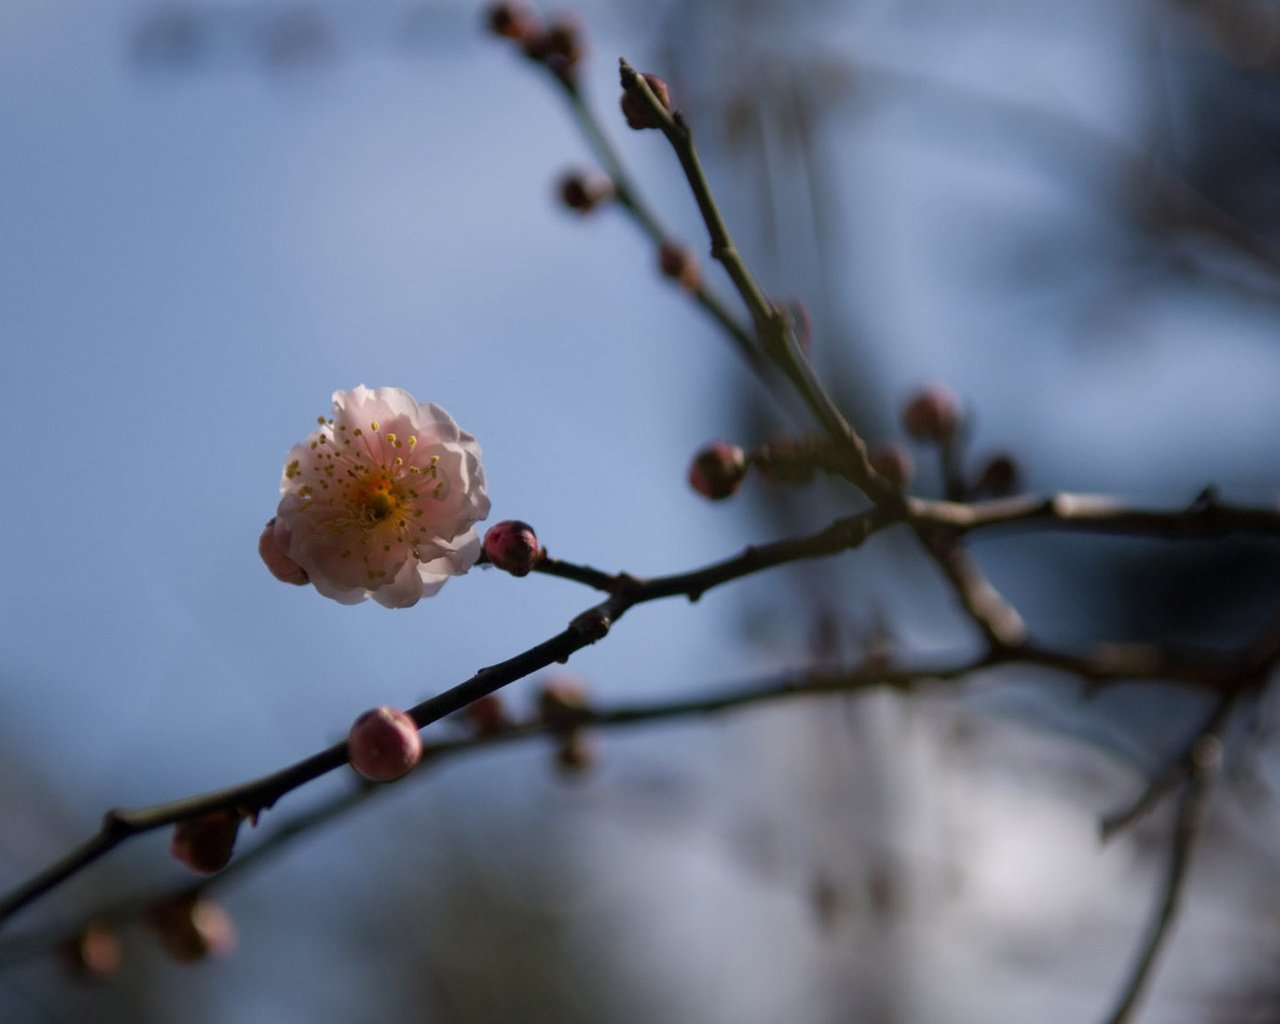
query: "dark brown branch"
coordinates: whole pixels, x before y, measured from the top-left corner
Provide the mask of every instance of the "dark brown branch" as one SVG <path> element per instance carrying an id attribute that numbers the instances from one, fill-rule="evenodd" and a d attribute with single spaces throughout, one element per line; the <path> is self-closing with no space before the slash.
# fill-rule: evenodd
<path id="1" fill-rule="evenodd" d="M 818 381 L 808 361 L 801 352 L 790 320 L 782 309 L 769 301 L 737 251 L 708 183 L 689 128 L 679 113 L 671 113 L 653 92 L 646 79 L 624 60 L 620 61 L 620 77 L 623 90 L 643 104 L 666 136 L 681 166 L 710 237 L 711 256 L 723 266 L 753 320 L 761 352 L 784 372 L 823 429 L 840 446 L 842 474 L 880 505 L 900 504 L 901 494 L 870 465 L 866 445 Z"/>
<path id="2" fill-rule="evenodd" d="M 545 555 L 534 565 L 533 572 L 574 581 L 610 594 L 616 589 L 618 577 L 593 568 L 563 561 Z"/>
<path id="3" fill-rule="evenodd" d="M 643 580 L 620 573 L 607 588 L 613 596 L 582 613 L 564 631 L 508 660 L 479 670 L 472 678 L 408 710 L 420 728 L 457 711 L 481 697 L 550 664 L 567 661 L 572 654 L 602 638 L 622 615 L 634 605 L 678 595 L 697 600 L 705 591 L 738 578 L 796 560 L 821 557 L 857 547 L 873 533 L 895 521 L 891 513 L 878 509 L 840 520 L 812 535 L 747 548 L 739 555 L 690 572 Z M 237 808 L 251 814 L 270 807 L 283 795 L 341 766 L 348 760 L 344 741 L 269 776 L 197 797 L 142 809 L 109 811 L 98 834 L 0 899 L 0 923 L 135 835 L 226 808 Z M 577 567 L 570 574 L 593 585 L 604 582 L 603 574 Z"/>
<path id="4" fill-rule="evenodd" d="M 672 241 L 672 237 L 652 210 L 631 178 L 609 137 L 591 110 L 576 83 L 568 83 L 556 78 L 564 90 L 575 120 L 613 186 L 615 201 L 629 213 L 637 225 L 657 247 Z M 759 376 L 767 377 L 764 359 L 749 328 L 741 324 L 704 282 L 700 281 L 690 290 L 694 299 L 716 322 L 751 369 Z"/>
<path id="5" fill-rule="evenodd" d="M 692 132 L 678 111 L 672 113 L 655 95 L 646 79 L 624 60 L 619 63 L 622 89 L 643 105 L 662 130 L 675 153 L 704 220 L 711 244 L 711 256 L 723 265 L 753 320 L 762 352 L 783 371 L 824 431 L 836 445 L 836 469 L 882 508 L 900 509 L 906 497 L 871 466 L 867 445 L 838 408 L 800 349 L 789 317 L 766 297 L 738 252 L 713 195 L 697 153 Z M 1020 617 L 962 550 L 957 536 L 915 526 L 916 534 L 927 552 L 937 562 L 963 607 L 992 647 L 1006 647 L 1022 641 L 1025 632 Z"/>
<path id="6" fill-rule="evenodd" d="M 1239 689 L 1241 666 L 1255 666 L 1254 651 L 1274 661 L 1278 646 L 1268 630 L 1245 658 L 1206 654 L 1195 658 L 1140 658 L 1121 645 L 1102 646 L 1085 656 L 1028 645 L 1009 651 L 988 653 L 975 657 L 885 666 L 868 664 L 848 669 L 821 668 L 784 674 L 727 687 L 695 697 L 605 709 L 585 707 L 573 714 L 572 726 L 614 729 L 712 715 L 798 698 L 854 694 L 876 686 L 910 693 L 922 685 L 965 679 L 986 670 L 1016 666 L 1048 668 L 1081 678 L 1092 685 L 1136 681 L 1135 674 L 1154 682 L 1202 686 L 1225 695 L 1198 738 L 1220 729 Z M 220 873 L 173 890 L 136 896 L 96 910 L 84 920 L 114 925 L 139 916 L 152 906 L 230 883 L 304 834 L 386 791 L 386 787 L 357 783 L 353 789 L 336 795 L 318 808 L 285 820 L 263 841 L 237 857 Z M 565 728 L 564 720 L 551 724 L 537 720 L 511 726 L 501 731 L 432 741 L 424 745 L 424 760 L 412 777 L 419 779 L 444 758 L 532 738 L 553 736 Z M 15 963 L 51 950 L 75 936 L 83 925 L 69 931 L 62 929 L 27 936 L 0 946 L 0 966 Z"/>

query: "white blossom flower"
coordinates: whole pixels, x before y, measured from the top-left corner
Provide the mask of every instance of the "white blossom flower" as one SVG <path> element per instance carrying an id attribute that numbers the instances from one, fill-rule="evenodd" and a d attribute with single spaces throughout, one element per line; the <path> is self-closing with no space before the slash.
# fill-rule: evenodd
<path id="1" fill-rule="evenodd" d="M 333 393 L 334 413 L 331 419 L 320 418 L 318 429 L 288 453 L 281 483 L 282 495 L 273 525 L 275 546 L 299 566 L 321 594 L 350 605 L 370 598 L 387 607 L 407 607 L 437 592 L 451 575 L 462 575 L 473 565 L 482 549 L 474 525 L 490 513 L 479 449 L 474 437 L 461 429 L 446 411 L 435 404 L 418 404 L 406 390 L 368 387 Z"/>

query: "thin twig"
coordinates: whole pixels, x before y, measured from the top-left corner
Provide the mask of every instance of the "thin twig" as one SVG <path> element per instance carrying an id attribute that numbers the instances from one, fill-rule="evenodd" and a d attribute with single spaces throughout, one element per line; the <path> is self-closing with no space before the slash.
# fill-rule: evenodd
<path id="1" fill-rule="evenodd" d="M 672 113 L 655 95 L 645 78 L 624 60 L 619 62 L 622 89 L 642 103 L 667 138 L 683 170 L 710 237 L 712 257 L 723 266 L 754 322 L 760 350 L 786 375 L 821 426 L 841 446 L 843 474 L 877 503 L 891 506 L 901 501 L 900 492 L 871 466 L 866 445 L 822 386 L 799 348 L 789 316 L 767 298 L 739 254 L 712 193 L 695 146 L 692 131 L 678 112 Z"/>
<path id="2" fill-rule="evenodd" d="M 727 582 L 789 562 L 826 556 L 860 546 L 869 536 L 895 521 L 893 514 L 880 508 L 836 521 L 814 534 L 747 548 L 738 555 L 689 572 L 643 579 L 624 574 L 614 577 L 610 598 L 578 615 L 565 630 L 511 658 L 478 671 L 473 677 L 407 711 L 421 729 L 507 684 L 554 663 L 567 661 L 572 654 L 604 637 L 616 621 L 634 605 L 679 595 L 695 602 L 704 592 Z M 192 798 L 135 810 L 109 810 L 98 834 L 0 899 L 0 923 L 134 836 L 223 808 L 238 808 L 250 814 L 271 807 L 281 796 L 341 766 L 348 760 L 345 740 L 278 772 L 235 786 Z"/>
<path id="3" fill-rule="evenodd" d="M 917 537 L 942 572 L 962 606 L 982 634 L 988 645 L 993 649 L 1016 648 L 1026 638 L 1026 628 L 1021 616 L 985 576 L 974 559 L 961 546 L 955 533 L 923 527 L 917 524 L 914 529 Z"/>
<path id="4" fill-rule="evenodd" d="M 1221 731 L 1227 716 L 1225 712 L 1215 730 L 1203 732 L 1194 742 L 1189 763 L 1189 777 L 1179 808 L 1168 869 L 1154 916 L 1131 971 L 1114 1007 L 1105 1019 L 1107 1024 L 1129 1024 L 1165 945 L 1171 935 L 1185 887 L 1196 842 L 1203 831 L 1211 786 L 1221 769 L 1222 753 Z M 1233 696 L 1222 701 L 1227 710 L 1235 702 Z"/>
<path id="5" fill-rule="evenodd" d="M 589 106 L 576 82 L 567 82 L 553 75 L 553 79 L 562 86 L 575 120 L 606 175 L 612 182 L 615 201 L 630 214 L 634 221 L 656 247 L 672 241 L 672 237 L 634 183 L 611 140 Z M 702 280 L 689 290 L 694 299 L 725 333 L 747 364 L 758 376 L 767 377 L 766 364 L 750 329 L 739 321 Z"/>
<path id="6" fill-rule="evenodd" d="M 1210 715 L 1189 743 L 1160 771 L 1131 803 L 1105 816 L 1099 824 L 1100 838 L 1106 842 L 1155 808 L 1166 796 L 1180 786 L 1193 774 L 1198 742 L 1204 737 L 1219 735 L 1234 705 L 1234 694 L 1227 694 L 1216 703 Z"/>
<path id="7" fill-rule="evenodd" d="M 1083 678 L 1092 683 L 1132 681 L 1133 659 L 1120 654 L 1121 647 L 1100 647 L 1089 657 L 1026 645 L 1017 651 L 894 665 L 867 664 L 847 669 L 825 667 L 787 673 L 724 687 L 704 695 L 601 709 L 589 706 L 574 711 L 569 721 L 528 721 L 501 730 L 426 742 L 423 760 L 411 777 L 422 780 L 443 759 L 517 741 L 560 734 L 567 726 L 615 729 L 718 714 L 799 698 L 853 694 L 875 686 L 909 693 L 921 685 L 966 679 L 986 670 L 1021 665 L 1048 668 Z M 74 938 L 89 923 L 118 924 L 142 915 L 150 907 L 228 884 L 270 858 L 299 837 L 389 789 L 358 782 L 355 787 L 333 797 L 315 809 L 285 819 L 266 839 L 239 855 L 219 874 L 183 886 L 124 899 L 91 912 L 73 929 L 53 929 L 18 938 L 0 946 L 0 965 L 9 965 L 44 953 Z M 1200 666 L 1192 672 L 1182 660 L 1168 659 L 1149 680 L 1207 686 L 1227 695 L 1219 704 L 1222 714 L 1211 719 L 1202 735 L 1221 726 L 1231 702 L 1241 660 L 1206 655 L 1190 663 Z"/>
<path id="8" fill-rule="evenodd" d="M 866 443 L 842 413 L 799 348 L 790 318 L 766 296 L 735 247 L 699 159 L 691 129 L 678 111 L 670 112 L 654 93 L 646 79 L 624 60 L 620 61 L 621 87 L 633 98 L 642 102 L 674 150 L 704 221 L 711 243 L 711 255 L 724 267 L 754 321 L 761 351 L 784 372 L 827 435 L 836 443 L 836 466 L 841 474 L 881 507 L 900 508 L 907 497 L 871 465 Z M 1026 634 L 1020 616 L 984 576 L 977 564 L 962 551 L 958 535 L 914 527 L 919 540 L 941 569 L 960 602 L 991 647 L 1009 647 L 1020 642 Z"/>
<path id="9" fill-rule="evenodd" d="M 616 588 L 618 580 L 617 576 L 592 568 L 554 558 L 546 554 L 544 549 L 543 555 L 534 566 L 533 571 L 542 574 L 574 581 L 607 593 L 612 593 Z"/>

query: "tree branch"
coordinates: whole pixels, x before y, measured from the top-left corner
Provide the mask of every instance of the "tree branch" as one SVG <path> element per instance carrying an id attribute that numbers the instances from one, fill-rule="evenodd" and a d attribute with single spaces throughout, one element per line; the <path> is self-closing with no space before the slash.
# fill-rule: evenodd
<path id="1" fill-rule="evenodd" d="M 552 723 L 536 719 L 499 730 L 424 743 L 424 759 L 412 778 L 419 779 L 443 759 L 529 739 L 561 735 L 566 728 L 620 729 L 724 713 L 793 699 L 853 694 L 876 686 L 908 693 L 926 684 L 962 680 L 987 670 L 1018 665 L 1047 668 L 1080 677 L 1093 685 L 1134 681 L 1135 661 L 1116 646 L 1099 647 L 1089 655 L 1076 655 L 1026 644 L 1015 651 L 985 653 L 975 657 L 909 662 L 898 665 L 866 664 L 850 668 L 812 668 L 724 687 L 700 696 L 606 708 L 583 707 Z M 95 910 L 73 929 L 53 929 L 12 940 L 0 946 L 0 966 L 15 964 L 63 945 L 91 922 L 116 925 L 144 914 L 150 908 L 226 885 L 266 861 L 300 837 L 389 790 L 357 780 L 352 789 L 336 795 L 313 810 L 286 819 L 267 838 L 234 859 L 221 873 L 180 887 L 131 897 Z M 1223 693 L 1214 715 L 1197 736 L 1197 741 L 1220 730 L 1240 691 L 1241 665 L 1254 666 L 1253 658 L 1228 658 L 1207 653 L 1198 658 L 1150 661 L 1148 681 L 1199 686 Z M 1273 661 L 1277 655 L 1274 643 L 1264 647 Z M 149 812 L 164 817 L 165 806 Z"/>
<path id="2" fill-rule="evenodd" d="M 860 546 L 870 535 L 894 522 L 894 516 L 881 508 L 836 521 L 812 535 L 749 547 L 738 555 L 689 572 L 643 580 L 623 573 L 613 578 L 610 598 L 578 615 L 565 630 L 511 658 L 478 671 L 473 677 L 407 711 L 421 729 L 513 681 L 552 664 L 566 662 L 572 654 L 604 637 L 616 621 L 634 605 L 680 595 L 694 602 L 708 589 L 788 562 L 825 556 Z M 188 799 L 135 810 L 113 810 L 107 813 L 98 834 L 0 899 L 0 923 L 136 835 L 228 807 L 254 813 L 271 807 L 281 796 L 347 763 L 347 747 L 344 740 L 278 772 L 236 786 Z M 604 575 L 578 567 L 564 574 L 595 583 L 603 582 Z"/>

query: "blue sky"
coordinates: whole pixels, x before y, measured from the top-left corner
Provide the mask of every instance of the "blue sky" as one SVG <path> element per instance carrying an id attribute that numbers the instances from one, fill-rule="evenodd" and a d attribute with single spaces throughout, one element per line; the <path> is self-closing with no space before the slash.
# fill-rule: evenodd
<path id="1" fill-rule="evenodd" d="M 340 606 L 275 583 L 256 561 L 256 533 L 273 511 L 282 455 L 329 406 L 330 391 L 360 383 L 400 386 L 448 408 L 483 444 L 496 517 L 532 520 L 554 552 L 614 569 L 666 571 L 717 553 L 714 518 L 680 485 L 687 455 L 716 427 L 715 376 L 739 373 L 690 311 L 655 278 L 649 255 L 615 217 L 579 224 L 552 207 L 550 180 L 582 150 L 549 94 L 503 50 L 478 35 L 416 64 L 373 54 L 304 80 L 276 79 L 250 67 L 206 74 L 145 74 L 127 60 L 132 18 L 88 4 L 76 18 L 41 5 L 18 6 L 5 65 L 7 233 L 0 286 L 9 345 L 6 432 L 32 442 L 5 446 L 2 477 L 61 495 L 6 503 L 6 588 L 6 692 L 32 736 L 118 761 L 77 794 L 88 804 L 147 799 L 180 784 L 262 769 L 314 746 L 369 701 L 408 703 L 556 630 L 587 598 L 559 581 L 517 581 L 487 573 L 452 582 L 441 597 L 404 614 Z M 628 664 L 626 631 L 610 644 L 612 665 Z M 671 674 L 660 653 L 644 645 L 653 677 Z M 139 774 L 137 759 L 150 755 L 163 770 Z M 179 765 L 168 764 L 172 748 L 193 752 Z"/>
<path id="2" fill-rule="evenodd" d="M 579 220 L 554 208 L 551 182 L 586 154 L 553 93 L 505 49 L 478 34 L 470 6 L 440 7 L 432 25 L 443 43 L 405 52 L 377 43 L 383 20 L 366 22 L 341 59 L 314 72 L 271 74 L 247 56 L 191 72 L 140 69 L 129 53 L 144 5 L 9 0 L 0 9 L 0 320 L 5 334 L 0 523 L 0 730 L 15 804 L 35 790 L 57 793 L 44 820 L 0 845 L 4 877 L 21 876 L 88 833 L 105 807 L 165 800 L 272 770 L 341 736 L 357 713 L 376 703 L 408 705 L 558 631 L 591 597 L 565 581 L 474 572 L 411 611 L 344 607 L 272 580 L 256 557 L 257 534 L 274 509 L 282 460 L 341 387 L 395 385 L 446 407 L 483 445 L 494 517 L 530 520 L 553 554 L 612 570 L 671 572 L 734 552 L 761 530 L 743 509 L 707 506 L 682 484 L 687 458 L 706 439 L 731 433 L 745 374 L 726 345 L 654 271 L 652 255 L 618 215 Z M 1276 465 L 1274 312 L 1226 307 L 1219 296 L 1158 293 L 1092 324 L 1090 349 L 1052 293 L 993 303 L 969 271 L 1005 228 L 1047 223 L 1108 251 L 1106 217 L 1077 208 L 1000 129 L 951 147 L 939 113 L 892 104 L 836 138 L 831 158 L 849 198 L 833 216 L 845 259 L 860 275 L 833 303 L 870 329 L 885 409 L 923 377 L 944 377 L 980 409 L 977 442 L 1032 450 L 1031 483 L 1187 500 L 1210 478 L 1255 499 Z M 740 974 L 778 965 L 716 1004 L 726 1020 L 790 1005 L 825 954 L 784 889 L 731 861 L 719 837 L 752 816 L 760 780 L 796 828 L 777 840 L 785 858 L 806 842 L 790 781 L 809 779 L 812 733 L 784 718 L 781 730 L 629 740 L 646 792 L 608 821 L 588 815 L 557 854 L 593 881 L 585 897 L 636 923 L 672 1006 L 706 974 L 694 956 L 724 927 L 741 935 L 724 960 Z M 830 41 L 930 65 L 936 72 L 1063 106 L 1121 132 L 1139 110 L 1122 73 L 1090 48 L 1095 26 L 1075 27 L 1029 60 L 1003 38 L 901 37 L 874 19 Z M 711 594 L 695 607 L 646 606 L 574 663 L 608 700 L 670 694 L 755 673 L 754 653 L 733 639 L 743 609 L 733 595 Z M 310 844 L 239 904 L 249 950 L 289 938 L 319 976 L 345 955 L 333 936 L 382 878 L 352 870 L 351 850 L 372 851 L 386 872 L 411 872 L 399 839 L 362 819 Z M 566 818 L 619 797 L 615 790 L 556 792 L 506 754 L 449 775 L 418 807 L 451 823 L 434 867 L 459 873 L 470 856 L 512 857 L 548 807 Z M 205 1019 L 281 1021 L 290 995 L 252 955 L 203 983 Z M 670 155 L 654 136 L 622 134 L 623 149 L 683 237 L 701 237 Z M 651 38 L 617 15 L 595 19 L 590 83 L 603 110 L 614 112 L 614 53 L 643 54 Z M 1044 846 L 1091 835 L 1086 811 L 1012 796 L 990 815 L 1045 810 Z M 936 645 L 944 596 L 933 590 L 904 634 Z M 1028 915 L 1036 873 L 990 883 Z M 707 148 L 734 211 L 752 212 L 733 182 L 734 161 Z M 1026 600 L 1047 618 L 1070 606 L 1072 595 L 1029 587 Z M 1116 267 L 1083 259 L 1068 284 L 1103 288 Z M 126 862 L 176 880 L 158 839 Z M 632 888 L 610 889 L 607 866 L 626 848 L 635 850 Z M 594 948 L 616 919 L 603 912 L 578 923 L 577 939 Z M 684 916 L 643 916 L 653 883 Z M 709 751 L 726 755 L 719 774 L 679 776 Z M 311 899 L 312 929 L 287 930 L 293 900 Z M 308 1013 L 341 994 L 339 981 L 319 978 Z M 989 863 L 1024 865 L 1034 854 L 1004 845 Z M 1129 921 L 1111 922 L 1115 949 L 1128 949 Z M 1107 861 L 1098 885 L 1133 881 Z M 938 802 L 916 761 L 906 774 Z"/>

